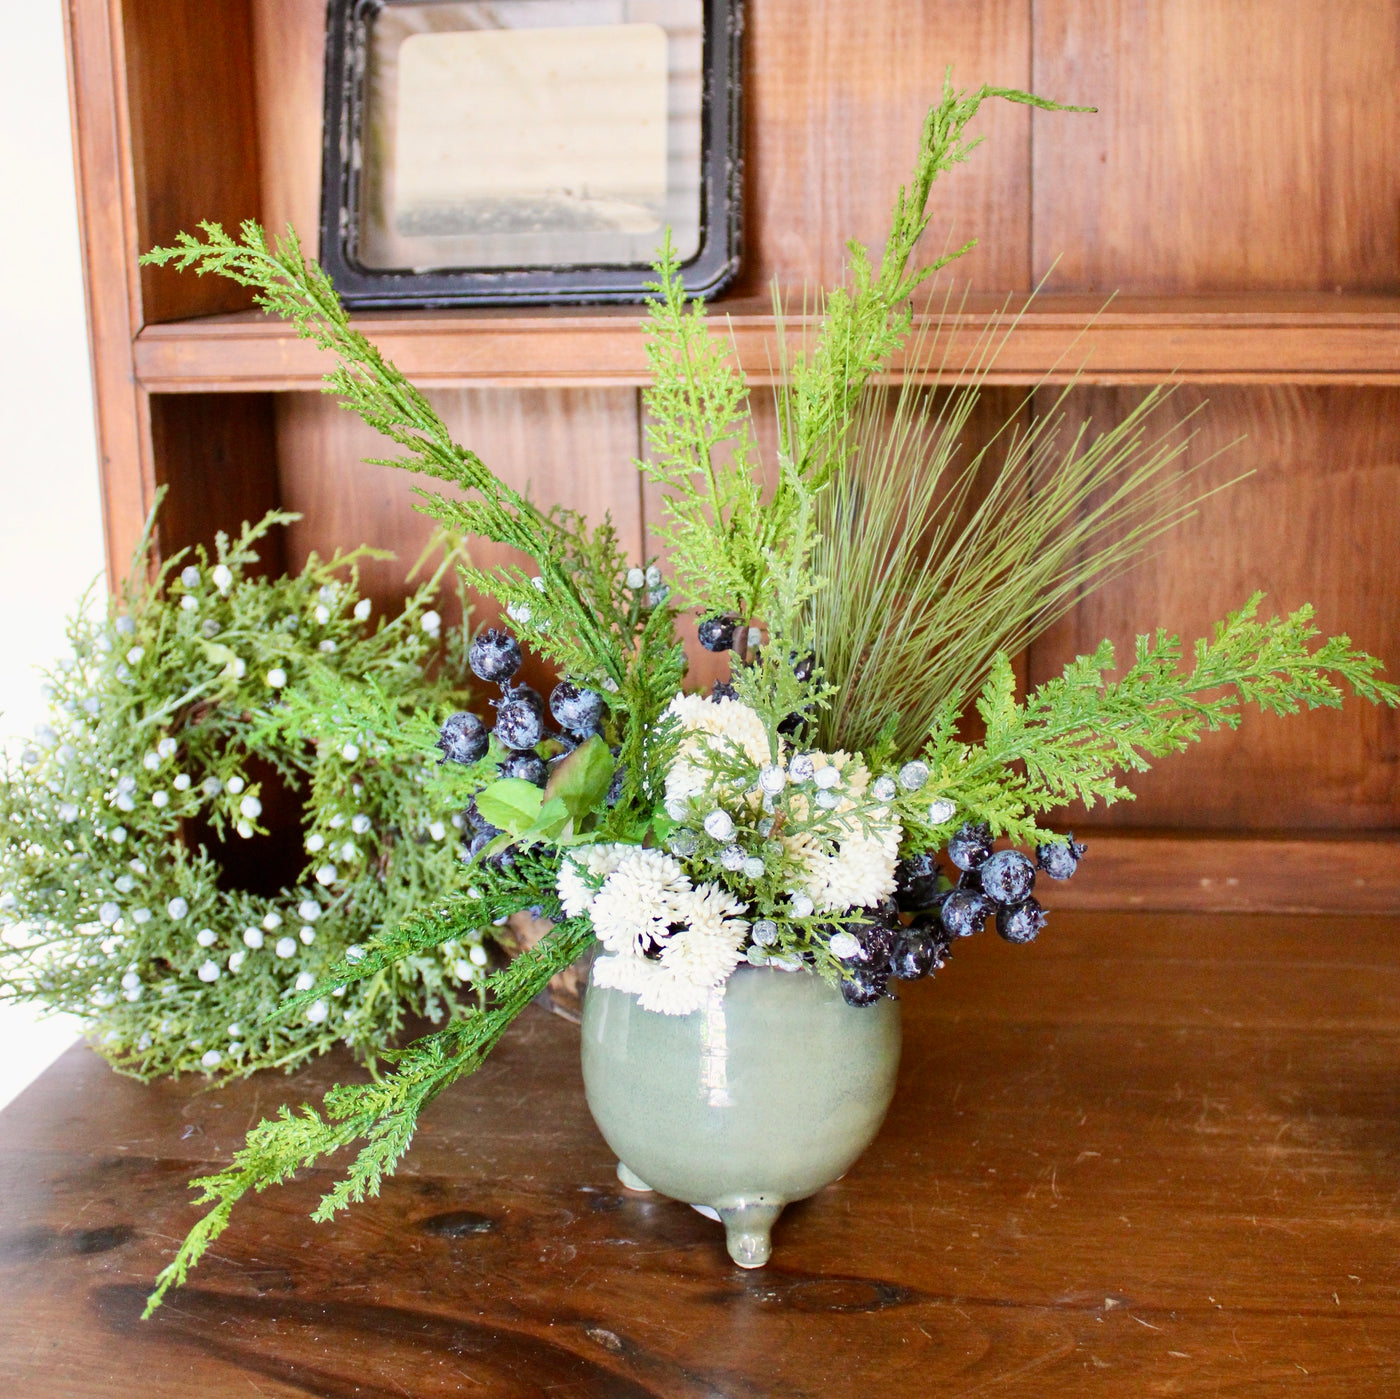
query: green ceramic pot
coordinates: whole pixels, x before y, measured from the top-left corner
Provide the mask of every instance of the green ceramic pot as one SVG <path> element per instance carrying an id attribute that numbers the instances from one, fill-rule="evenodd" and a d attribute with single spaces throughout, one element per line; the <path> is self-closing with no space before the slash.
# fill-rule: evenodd
<path id="1" fill-rule="evenodd" d="M 702 1010 L 681 1017 L 643 1010 L 633 995 L 589 983 L 582 1017 L 582 1066 L 588 1105 L 602 1134 L 619 1159 L 618 1177 L 632 1189 L 651 1189 L 718 1216 L 725 1223 L 729 1255 L 743 1267 L 760 1267 L 771 1256 L 770 1229 L 785 1204 L 810 1195 L 842 1176 L 876 1135 L 893 1094 L 901 1043 L 898 1002 L 886 1000 L 871 1008 L 850 1008 L 838 992 L 814 975 L 741 965 Z"/>

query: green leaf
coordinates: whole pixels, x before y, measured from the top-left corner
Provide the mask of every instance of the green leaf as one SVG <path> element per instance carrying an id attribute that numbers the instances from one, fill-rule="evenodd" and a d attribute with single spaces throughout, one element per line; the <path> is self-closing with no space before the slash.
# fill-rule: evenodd
<path id="1" fill-rule="evenodd" d="M 501 778 L 478 792 L 476 799 L 477 808 L 484 820 L 517 836 L 532 826 L 540 814 L 544 796 L 540 789 L 530 782 L 517 778 Z"/>
<path id="2" fill-rule="evenodd" d="M 559 799 L 576 822 L 598 807 L 606 796 L 615 771 L 614 760 L 607 745 L 601 737 L 594 735 L 555 767 L 545 790 L 546 799 Z"/>
<path id="3" fill-rule="evenodd" d="M 553 842 L 572 834 L 572 823 L 574 818 L 563 801 L 556 797 L 545 801 L 534 823 L 519 835 L 519 843 L 527 844 L 535 840 Z"/>

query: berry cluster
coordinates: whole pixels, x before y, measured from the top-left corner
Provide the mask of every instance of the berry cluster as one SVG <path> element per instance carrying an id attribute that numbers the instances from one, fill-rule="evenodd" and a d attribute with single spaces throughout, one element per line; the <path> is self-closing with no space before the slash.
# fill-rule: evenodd
<path id="1" fill-rule="evenodd" d="M 935 857 L 928 851 L 902 859 L 897 867 L 895 898 L 867 911 L 864 919 L 831 936 L 830 950 L 850 968 L 840 985 L 845 999 L 854 1006 L 869 1006 L 888 994 L 890 980 L 914 980 L 939 970 L 949 957 L 952 940 L 980 932 L 992 917 L 999 935 L 1014 943 L 1031 942 L 1046 923 L 1046 913 L 1033 894 L 1037 870 L 1056 880 L 1070 879 L 1087 848 L 1070 834 L 1065 841 L 1038 845 L 1035 862 L 1018 850 L 993 851 L 990 832 L 985 825 L 965 823 L 948 843 L 947 855 L 960 874 L 956 887 L 948 887 Z M 899 915 L 913 915 L 906 926 Z"/>
<path id="2" fill-rule="evenodd" d="M 543 788 L 547 783 L 552 763 L 601 730 L 605 705 L 601 694 L 567 680 L 559 681 L 549 696 L 549 713 L 559 727 L 557 732 L 546 727 L 544 699 L 530 685 L 512 683 L 524 660 L 517 638 L 499 627 L 480 631 L 469 648 L 469 667 L 479 679 L 499 686 L 502 696 L 489 702 L 496 710 L 495 725 L 489 728 L 483 719 L 471 711 L 454 713 L 444 722 L 437 743 L 444 760 L 469 765 L 486 757 L 493 736 L 504 751 L 496 766 L 500 777 L 521 779 Z M 473 858 L 502 832 L 481 816 L 473 800 L 463 814 L 471 831 L 469 854 Z M 547 741 L 555 753 L 547 759 L 539 750 Z M 503 864 L 510 859 L 507 851 L 492 858 Z"/>
<path id="3" fill-rule="evenodd" d="M 1045 911 L 1033 894 L 1038 869 L 1052 879 L 1070 879 L 1087 847 L 1069 835 L 1065 841 L 1038 845 L 1034 863 L 1026 854 L 1015 850 L 993 851 L 989 829 L 985 825 L 965 823 L 949 841 L 947 855 L 960 874 L 956 887 L 940 894 L 938 911 L 943 927 L 954 937 L 968 937 L 983 929 L 989 918 L 994 918 L 997 932 L 1011 943 L 1031 942 L 1046 923 Z"/>
<path id="4" fill-rule="evenodd" d="M 900 920 L 901 902 L 891 898 L 866 911 L 860 919 L 830 937 L 830 949 L 847 967 L 840 986 L 845 1000 L 853 1006 L 870 1006 L 889 993 L 890 980 L 912 981 L 931 974 L 945 965 L 951 939 L 934 914 L 918 913 L 907 926 Z"/>

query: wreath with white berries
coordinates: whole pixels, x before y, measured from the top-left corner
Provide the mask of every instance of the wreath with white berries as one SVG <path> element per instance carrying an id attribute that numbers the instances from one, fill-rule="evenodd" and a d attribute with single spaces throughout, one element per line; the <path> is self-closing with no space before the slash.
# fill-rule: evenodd
<path id="1" fill-rule="evenodd" d="M 102 617 L 79 613 L 69 624 L 72 653 L 45 675 L 52 716 L 0 777 L 0 925 L 4 931 L 0 998 L 32 1000 L 84 1017 L 96 1046 L 115 1066 L 144 1078 L 169 1073 L 243 1074 L 267 1066 L 291 1067 L 341 1041 L 369 1058 L 393 1039 L 409 1014 L 439 1019 L 458 1004 L 487 961 L 479 933 L 296 1008 L 285 1006 L 366 941 L 462 881 L 461 845 L 450 794 L 432 781 L 436 752 L 404 742 L 402 722 L 409 714 L 442 716 L 466 699 L 455 684 L 465 640 L 432 606 L 446 564 L 409 599 L 398 618 L 372 620 L 372 600 L 359 595 L 354 553 L 309 562 L 299 575 L 271 580 L 253 575 L 259 539 L 297 516 L 274 512 L 233 541 L 220 534 L 212 561 L 202 548 L 174 556 L 148 585 L 133 580 Z M 268 894 L 226 887 L 224 846 L 291 838 L 263 823 L 273 785 L 298 793 L 306 862 L 295 883 Z M 130 577 L 145 578 L 149 527 Z"/>

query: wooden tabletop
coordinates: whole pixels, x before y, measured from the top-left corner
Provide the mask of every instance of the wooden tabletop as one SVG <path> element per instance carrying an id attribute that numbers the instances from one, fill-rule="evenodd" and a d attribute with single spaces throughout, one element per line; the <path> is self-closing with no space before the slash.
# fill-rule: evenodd
<path id="1" fill-rule="evenodd" d="M 746 1274 L 727 1260 L 719 1227 L 681 1205 L 622 1191 L 582 1100 L 575 1027 L 541 1011 L 529 1011 L 494 1058 L 432 1108 L 401 1172 L 374 1201 L 325 1226 L 306 1217 L 331 1175 L 321 1171 L 245 1204 L 212 1255 L 150 1323 L 138 1319 L 153 1277 L 193 1220 L 184 1181 L 234 1150 L 247 1127 L 283 1101 L 300 1102 L 348 1071 L 342 1061 L 208 1091 L 192 1081 L 144 1086 L 116 1077 L 87 1049 L 73 1049 L 0 1116 L 0 1383 L 23 1397 L 360 1396 L 717 1396 L 1396 1395 L 1400 1388 L 1400 920 L 1059 914 L 1031 949 L 975 939 L 937 979 L 905 993 L 905 1051 L 898 1094 L 882 1135 L 846 1178 L 783 1216 L 770 1267 Z"/>

